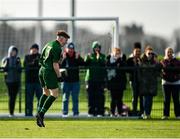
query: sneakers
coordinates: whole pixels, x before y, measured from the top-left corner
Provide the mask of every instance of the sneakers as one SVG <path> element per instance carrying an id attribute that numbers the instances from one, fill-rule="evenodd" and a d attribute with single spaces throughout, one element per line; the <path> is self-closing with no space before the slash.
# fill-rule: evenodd
<path id="1" fill-rule="evenodd" d="M 36 116 L 36 124 L 40 127 L 45 127 L 44 122 L 43 121 L 44 117 L 38 113 Z"/>
<path id="2" fill-rule="evenodd" d="M 117 117 L 120 118 L 123 116 L 121 114 L 117 114 Z"/>
<path id="3" fill-rule="evenodd" d="M 116 117 L 116 115 L 112 114 L 111 113 L 110 117 Z"/>
<path id="4" fill-rule="evenodd" d="M 123 116 L 120 114 L 115 115 L 117 114 L 111 114 L 110 117 L 115 118 L 115 117 L 120 118 Z"/>
<path id="5" fill-rule="evenodd" d="M 87 114 L 89 115 L 86 117 L 90 117 L 90 118 L 95 116 L 91 114 Z"/>
<path id="6" fill-rule="evenodd" d="M 176 119 L 180 119 L 180 116 L 177 116 Z"/>
<path id="7" fill-rule="evenodd" d="M 149 119 L 151 119 L 151 116 L 149 115 L 143 115 L 142 117 L 144 120 Z"/>
<path id="8" fill-rule="evenodd" d="M 68 116 L 68 114 L 62 114 L 62 118 L 67 118 Z"/>
<path id="9" fill-rule="evenodd" d="M 13 118 L 11 117 L 15 117 L 14 114 L 8 114 L 10 115 L 7 117 Z"/>
<path id="10" fill-rule="evenodd" d="M 169 117 L 168 116 L 164 116 L 160 119 L 165 120 L 169 119 Z"/>
<path id="11" fill-rule="evenodd" d="M 79 114 L 73 114 L 73 117 L 79 117 Z"/>
<path id="12" fill-rule="evenodd" d="M 103 115 L 97 115 L 98 119 L 99 118 L 103 117 Z"/>

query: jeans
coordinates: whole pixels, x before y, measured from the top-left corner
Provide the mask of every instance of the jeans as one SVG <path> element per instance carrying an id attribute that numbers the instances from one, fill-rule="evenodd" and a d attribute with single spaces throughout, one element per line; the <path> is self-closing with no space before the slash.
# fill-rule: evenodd
<path id="1" fill-rule="evenodd" d="M 39 100 L 42 94 L 42 89 L 39 83 L 26 83 L 26 87 L 25 102 L 25 116 L 32 116 L 33 114 L 33 107 L 34 93 L 36 96 L 39 103 Z"/>
<path id="2" fill-rule="evenodd" d="M 169 116 L 170 108 L 170 106 L 171 94 L 173 99 L 174 105 L 174 112 L 176 117 L 179 116 L 180 116 L 180 104 L 179 97 L 180 89 L 180 85 L 163 85 L 164 95 L 164 108 L 163 112 L 164 116 Z"/>
<path id="3" fill-rule="evenodd" d="M 143 102 L 144 106 L 144 111 L 147 116 L 150 116 L 152 108 L 153 96 L 147 95 L 148 96 L 144 96 L 143 100 L 144 104 Z"/>
<path id="4" fill-rule="evenodd" d="M 69 100 L 70 95 L 72 96 L 72 100 L 73 108 L 72 106 L 73 115 L 79 115 L 79 99 L 80 83 L 78 82 L 66 82 L 62 83 L 63 94 L 62 103 L 63 101 L 62 106 L 62 108 L 63 114 L 67 115 L 68 114 L 68 110 Z"/>

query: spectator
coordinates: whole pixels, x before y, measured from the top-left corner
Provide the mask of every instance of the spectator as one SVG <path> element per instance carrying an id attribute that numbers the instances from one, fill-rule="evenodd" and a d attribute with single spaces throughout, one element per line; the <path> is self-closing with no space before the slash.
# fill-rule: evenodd
<path id="1" fill-rule="evenodd" d="M 171 94 L 173 99 L 174 105 L 174 112 L 176 117 L 179 118 L 180 118 L 180 104 L 179 100 L 180 84 L 180 69 L 179 71 L 180 66 L 180 62 L 179 60 L 175 58 L 173 50 L 171 47 L 169 47 L 165 49 L 165 56 L 161 63 L 163 67 L 162 74 L 162 84 L 164 92 L 164 106 L 163 115 L 162 119 L 168 119 L 170 110 L 170 106 Z M 174 68 L 178 68 L 179 69 L 174 69 Z"/>
<path id="2" fill-rule="evenodd" d="M 109 91 L 110 89 L 111 98 L 111 102 L 110 106 L 111 110 L 111 116 L 117 116 L 121 116 L 122 112 L 123 100 L 123 91 L 125 90 L 126 86 L 126 75 L 124 70 L 117 69 L 126 66 L 126 57 L 125 55 L 121 53 L 121 49 L 119 48 L 113 48 L 113 52 L 109 55 L 107 57 L 107 62 L 108 70 L 107 68 L 108 86 Z M 115 110 L 116 112 L 116 107 L 117 109 L 118 114 L 116 115 Z M 108 68 L 111 67 L 111 69 Z"/>
<path id="3" fill-rule="evenodd" d="M 42 94 L 42 88 L 41 88 L 38 75 L 40 66 L 39 63 L 40 54 L 38 53 L 39 47 L 37 44 L 33 44 L 30 49 L 30 53 L 29 54 L 25 56 L 24 62 L 25 72 L 25 116 L 33 116 L 33 102 L 34 94 L 36 95 L 38 102 Z"/>
<path id="4" fill-rule="evenodd" d="M 21 61 L 19 57 L 18 56 L 18 51 L 17 47 L 13 46 L 10 46 L 8 50 L 8 56 L 6 57 L 2 60 L 3 65 L 5 74 L 5 82 L 7 86 L 8 90 L 9 100 L 9 111 L 10 115 L 8 116 L 12 117 L 14 116 L 14 112 L 15 106 L 16 97 L 18 93 L 20 87 L 21 75 Z"/>
<path id="5" fill-rule="evenodd" d="M 95 116 L 100 117 L 104 116 L 104 108 L 105 100 L 104 91 L 106 75 L 105 65 L 106 63 L 106 59 L 105 55 L 101 53 L 101 46 L 99 42 L 98 41 L 94 41 L 92 44 L 93 53 L 89 54 L 85 57 L 85 63 L 88 67 L 86 74 L 85 80 L 87 83 L 86 90 L 87 88 L 88 98 L 88 116 L 90 117 Z"/>
<path id="6" fill-rule="evenodd" d="M 153 52 L 153 48 L 149 45 L 148 44 L 145 48 L 145 51 L 141 58 L 142 60 L 142 62 L 140 72 L 140 76 L 141 76 L 140 80 L 140 84 L 139 84 L 141 89 L 140 94 L 143 98 L 144 104 L 143 102 L 144 108 L 144 114 L 142 116 L 143 119 L 150 119 L 151 117 L 151 113 L 153 100 L 153 96 L 156 96 L 157 94 L 157 87 L 158 83 L 157 78 L 159 74 L 158 69 L 158 64 L 159 66 L 157 59 L 157 55 Z"/>
<path id="7" fill-rule="evenodd" d="M 128 67 L 132 67 L 136 69 L 132 69 L 127 71 L 130 73 L 129 78 L 132 89 L 132 115 L 135 116 L 140 116 L 143 112 L 144 111 L 143 104 L 143 98 L 144 97 L 140 96 L 139 77 L 139 66 L 141 65 L 142 61 L 140 57 L 141 55 L 141 44 L 139 42 L 135 42 L 137 43 L 134 43 L 134 47 L 132 57 L 128 58 L 127 63 Z M 140 100 L 140 110 L 138 113 L 137 109 L 138 101 L 138 97 Z"/>
<path id="8" fill-rule="evenodd" d="M 72 102 L 73 106 L 72 110 L 73 112 L 73 116 L 78 116 L 79 114 L 79 93 L 80 89 L 79 76 L 79 66 L 83 65 L 84 64 L 84 60 L 83 59 L 80 55 L 75 52 L 75 47 L 74 43 L 69 43 L 66 50 L 63 55 L 63 57 L 60 68 L 67 68 L 67 76 L 65 76 L 64 81 L 62 84 L 63 92 L 63 98 L 62 102 L 64 103 L 62 105 L 63 115 L 61 116 L 66 117 L 68 116 L 68 108 L 70 93 L 72 97 Z"/>

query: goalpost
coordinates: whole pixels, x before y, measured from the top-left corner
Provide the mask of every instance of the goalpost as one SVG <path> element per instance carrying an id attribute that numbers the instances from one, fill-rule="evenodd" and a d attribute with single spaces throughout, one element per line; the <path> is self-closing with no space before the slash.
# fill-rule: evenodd
<path id="1" fill-rule="evenodd" d="M 14 38 L 12 39 L 16 39 L 16 37 L 20 37 L 24 39 L 29 38 L 26 40 L 31 40 L 34 36 L 35 38 L 35 42 L 40 45 L 40 49 L 41 51 L 42 43 L 42 36 L 41 38 L 42 32 L 42 25 L 43 21 L 57 21 L 55 22 L 64 21 L 68 21 L 72 22 L 79 21 L 112 21 L 116 24 L 113 27 L 112 36 L 112 40 L 113 44 L 111 44 L 111 47 L 119 47 L 119 18 L 117 17 L 64 17 L 60 18 L 48 17 L 0 17 L 0 23 L 12 22 L 14 23 L 19 22 L 19 21 L 23 23 L 27 21 L 29 22 L 30 21 L 37 22 L 35 25 L 35 34 L 31 35 L 33 34 L 28 35 L 28 36 L 24 34 L 22 36 L 22 31 L 20 35 L 18 32 L 13 35 Z M 1 36 L 2 34 L 1 41 L 2 41 L 0 47 L 1 45 L 0 51 L 1 49 L 6 52 L 8 51 L 3 49 L 5 49 L 3 43 L 9 41 L 10 41 L 11 38 L 9 38 L 9 32 L 12 32 L 12 28 L 9 28 L 9 30 L 6 30 L 6 28 L 4 33 L 1 29 Z M 19 111 L 21 114 L 21 93 L 19 93 Z M 23 47 L 23 49 L 22 51 L 24 55 L 25 51 L 23 50 L 27 49 L 27 47 Z M 71 30 L 70 32 L 71 36 L 73 37 L 70 38 L 74 38 L 74 36 L 72 36 L 74 34 Z M 27 46 L 26 41 L 25 39 L 25 45 L 23 42 L 23 46 Z M 72 40 L 70 41 L 74 41 L 76 40 Z M 11 43 L 15 43 L 14 41 Z M 22 43 L 21 41 L 20 43 Z"/>
<path id="2" fill-rule="evenodd" d="M 46 17 L 0 17 L 0 21 L 38 21 L 38 24 L 36 30 L 36 35 L 35 33 L 36 38 L 36 42 L 40 44 L 41 44 L 41 21 L 114 21 L 115 23 L 115 25 L 113 31 L 113 42 L 114 42 L 112 47 L 119 47 L 119 18 L 117 17 L 63 17 L 61 18 L 57 17 L 59 18 L 51 17 L 53 18 L 49 17 L 48 18 Z M 71 33 L 71 37 L 73 34 L 71 31 Z M 74 36 L 72 37 L 73 38 L 74 38 Z M 71 40 L 73 41 L 75 40 Z"/>

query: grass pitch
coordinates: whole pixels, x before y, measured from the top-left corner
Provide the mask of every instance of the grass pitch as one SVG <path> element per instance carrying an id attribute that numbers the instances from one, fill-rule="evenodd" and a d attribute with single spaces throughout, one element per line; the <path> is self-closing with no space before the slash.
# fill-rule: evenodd
<path id="1" fill-rule="evenodd" d="M 0 138 L 10 138 L 14 137 L 19 138 L 156 138 L 180 138 L 180 120 L 137 120 L 115 119 L 98 119 L 45 119 L 46 128 L 41 128 L 37 127 L 35 123 L 35 119 L 13 119 L 11 120 L 7 119 L 0 119 Z"/>

